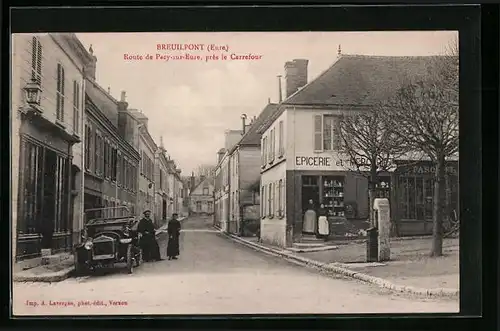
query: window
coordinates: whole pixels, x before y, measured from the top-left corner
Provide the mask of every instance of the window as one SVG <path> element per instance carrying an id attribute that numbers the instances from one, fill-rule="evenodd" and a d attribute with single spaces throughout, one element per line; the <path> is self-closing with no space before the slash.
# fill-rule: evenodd
<path id="1" fill-rule="evenodd" d="M 92 141 L 93 141 L 91 128 L 89 125 L 85 125 L 85 147 L 84 145 L 85 151 L 85 167 L 86 171 L 91 169 L 91 165 Z"/>
<path id="2" fill-rule="evenodd" d="M 269 184 L 268 187 L 268 216 L 272 217 L 272 194 L 273 196 L 272 188 L 272 184 Z"/>
<path id="3" fill-rule="evenodd" d="M 267 150 L 268 148 L 268 154 L 267 161 L 271 164 L 274 160 L 273 150 L 274 146 L 274 129 L 272 129 L 269 134 L 269 140 Z"/>
<path id="4" fill-rule="evenodd" d="M 203 195 L 209 195 L 209 188 L 203 188 Z"/>
<path id="5" fill-rule="evenodd" d="M 80 120 L 80 87 L 79 83 L 75 80 L 73 83 L 73 129 L 76 134 L 80 133 L 79 132 Z"/>
<path id="6" fill-rule="evenodd" d="M 338 116 L 326 115 L 315 115 L 314 124 L 314 151 L 327 151 L 338 150 L 340 147 L 340 121 Z"/>
<path id="7" fill-rule="evenodd" d="M 103 146 L 104 144 L 103 150 L 104 168 L 103 170 L 105 179 L 106 177 L 107 179 L 109 175 L 108 172 L 108 166 L 107 168 L 108 162 L 108 147 L 107 149 L 108 144 L 106 139 L 104 139 L 104 141 Z"/>
<path id="8" fill-rule="evenodd" d="M 279 180 L 278 191 L 278 216 L 282 216 L 282 206 L 283 208 L 282 201 L 282 194 L 283 186 L 282 188 L 283 182 L 283 180 Z"/>
<path id="9" fill-rule="evenodd" d="M 32 39 L 32 64 L 31 79 L 36 81 L 37 83 L 41 85 L 42 71 L 42 46 L 38 38 L 34 37 Z"/>
<path id="10" fill-rule="evenodd" d="M 267 137 L 264 137 L 262 145 L 262 166 L 265 166 L 267 162 L 267 139 L 268 141 Z"/>
<path id="11" fill-rule="evenodd" d="M 96 137 L 96 146 L 96 150 L 98 150 L 98 154 L 96 151 L 96 164 L 97 162 L 96 169 L 96 173 L 101 176 L 104 174 L 104 141 L 101 135 L 99 133 Z"/>
<path id="12" fill-rule="evenodd" d="M 57 65 L 57 80 L 56 103 L 56 117 L 58 121 L 64 122 L 64 111 L 65 89 L 65 73 L 64 68 L 59 62 Z"/>
<path id="13" fill-rule="evenodd" d="M 261 218 L 264 218 L 266 214 L 266 207 L 265 203 L 266 199 L 265 198 L 266 186 L 262 185 L 264 186 L 261 186 L 261 200 L 260 198 L 261 204 Z"/>
<path id="14" fill-rule="evenodd" d="M 122 171 L 121 167 L 122 163 L 121 158 L 122 160 L 121 154 L 118 150 L 117 152 L 116 157 L 116 181 L 118 186 L 122 185 L 121 184 L 121 175 Z"/>
<path id="15" fill-rule="evenodd" d="M 279 137 L 278 152 L 278 156 L 281 157 L 284 155 L 284 127 L 282 119 L 279 123 Z"/>

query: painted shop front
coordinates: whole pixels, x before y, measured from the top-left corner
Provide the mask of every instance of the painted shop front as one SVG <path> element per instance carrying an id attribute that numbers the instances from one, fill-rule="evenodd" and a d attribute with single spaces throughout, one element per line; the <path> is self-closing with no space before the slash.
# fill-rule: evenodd
<path id="1" fill-rule="evenodd" d="M 400 235 L 424 235 L 432 233 L 433 219 L 434 179 L 435 169 L 430 161 L 397 161 L 398 166 L 393 174 L 393 179 L 394 185 L 393 190 L 391 207 L 395 222 L 396 232 Z M 446 175 L 445 188 L 446 196 L 444 217 L 459 220 L 459 190 L 458 161 L 448 161 L 446 165 Z M 445 230 L 449 224 L 445 222 Z"/>
<path id="2" fill-rule="evenodd" d="M 354 172 L 346 171 L 333 156 L 298 155 L 293 158 L 293 165 L 288 167 L 296 169 L 287 171 L 287 183 L 294 183 L 287 186 L 287 210 L 294 220 L 294 237 L 309 231 L 305 231 L 303 221 L 305 212 L 312 205 L 316 211 L 323 205 L 333 236 L 338 225 L 344 225 L 346 220 L 362 222 L 369 218 L 368 183 L 367 178 Z"/>
<path id="3" fill-rule="evenodd" d="M 65 129 L 42 116 L 35 110 L 31 110 L 24 114 L 20 130 L 21 146 L 19 180 L 20 184 L 19 197 L 18 213 L 16 258 L 21 259 L 39 256 L 42 248 L 51 248 L 53 252 L 59 252 L 72 248 L 72 215 L 71 190 L 75 185 L 72 181 L 72 145 L 81 141 L 78 137 L 67 133 Z"/>

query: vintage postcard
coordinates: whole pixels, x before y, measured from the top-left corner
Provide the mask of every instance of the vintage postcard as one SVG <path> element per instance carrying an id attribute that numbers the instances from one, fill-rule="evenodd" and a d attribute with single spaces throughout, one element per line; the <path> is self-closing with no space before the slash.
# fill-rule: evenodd
<path id="1" fill-rule="evenodd" d="M 358 32 L 52 33 L 12 34 L 12 123 L 12 241 L 13 315 L 272 314 L 327 314 L 459 312 L 459 276 L 458 31 Z"/>

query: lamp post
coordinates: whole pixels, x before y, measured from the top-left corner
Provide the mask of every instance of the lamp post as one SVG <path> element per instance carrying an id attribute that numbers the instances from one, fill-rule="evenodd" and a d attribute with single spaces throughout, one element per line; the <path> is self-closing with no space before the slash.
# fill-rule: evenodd
<path id="1" fill-rule="evenodd" d="M 31 105 L 40 105 L 41 95 L 42 89 L 40 88 L 40 84 L 34 79 L 32 79 L 24 88 L 26 102 Z"/>
<path id="2" fill-rule="evenodd" d="M 27 107 L 24 106 L 19 109 L 22 113 L 26 113 L 30 110 L 35 110 L 41 113 L 42 109 L 40 108 L 41 96 L 42 90 L 37 80 L 33 79 L 23 88 L 24 91 L 25 103 L 29 106 Z"/>

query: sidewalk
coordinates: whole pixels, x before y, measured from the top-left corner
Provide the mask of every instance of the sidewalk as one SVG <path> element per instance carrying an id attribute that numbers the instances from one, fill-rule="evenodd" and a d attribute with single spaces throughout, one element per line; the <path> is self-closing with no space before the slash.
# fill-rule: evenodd
<path id="1" fill-rule="evenodd" d="M 14 268 L 12 277 L 14 282 L 58 282 L 68 278 L 74 269 L 74 259 L 72 254 L 68 253 L 62 253 L 63 257 L 60 263 L 47 265 L 38 265 L 25 270 L 14 270 L 17 268 Z"/>
<path id="2" fill-rule="evenodd" d="M 430 238 L 402 239 L 396 238 L 391 241 L 391 261 L 380 263 L 366 263 L 366 244 L 359 241 L 342 245 L 338 245 L 338 249 L 325 251 L 314 252 L 296 253 L 289 250 L 275 247 L 258 242 L 256 238 L 241 238 L 231 234 L 222 233 L 224 236 L 244 245 L 264 253 L 281 257 L 293 263 L 317 269 L 328 274 L 339 274 L 377 285 L 394 291 L 424 296 L 458 298 L 459 294 L 459 258 L 458 239 L 445 239 L 443 246 L 444 256 L 439 258 L 432 258 L 428 257 L 430 246 Z"/>

